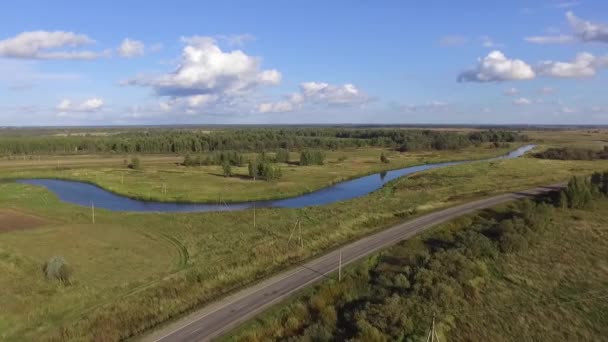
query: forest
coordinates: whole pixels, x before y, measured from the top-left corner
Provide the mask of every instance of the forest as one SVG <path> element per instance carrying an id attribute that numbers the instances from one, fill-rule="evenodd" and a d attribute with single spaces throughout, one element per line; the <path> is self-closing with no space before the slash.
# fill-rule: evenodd
<path id="1" fill-rule="evenodd" d="M 345 340 L 376 341 L 410 341 L 425 340 L 430 325 L 420 323 L 430 321 L 434 314 L 440 315 L 443 327 L 453 325 L 452 311 L 479 302 L 481 292 L 492 268 L 491 263 L 506 256 L 525 252 L 552 230 L 555 208 L 574 209 L 588 208 L 597 200 L 608 196 L 608 172 L 594 174 L 590 177 L 573 177 L 564 190 L 542 198 L 521 200 L 501 211 L 489 210 L 464 221 L 463 225 L 447 226 L 433 231 L 419 238 L 407 240 L 355 268 L 342 282 L 336 283 L 330 281 L 319 286 L 310 294 L 264 319 L 257 321 L 253 326 L 237 335 L 236 340 L 245 341 L 280 340 L 296 336 L 305 340 L 322 341 Z"/>
<path id="2" fill-rule="evenodd" d="M 563 147 L 561 148 L 550 148 L 544 151 L 536 153 L 535 157 L 542 159 L 567 160 L 587 160 L 608 159 L 608 146 L 604 146 L 603 149 L 598 151 L 596 150 L 580 148 Z"/>
<path id="3" fill-rule="evenodd" d="M 179 129 L 128 131 L 105 134 L 43 135 L 26 135 L 22 136 L 0 135 L 0 156 L 36 154 L 78 154 L 101 153 L 176 153 L 181 154 L 220 151 L 258 152 L 281 149 L 292 150 L 313 149 L 334 150 L 344 148 L 371 147 L 384 147 L 404 151 L 427 150 L 444 150 L 457 149 L 489 142 L 499 145 L 505 143 L 528 140 L 527 136 L 512 131 L 492 130 L 464 132 L 424 130 L 389 129 L 307 128 L 260 128 L 236 129 L 202 131 Z"/>

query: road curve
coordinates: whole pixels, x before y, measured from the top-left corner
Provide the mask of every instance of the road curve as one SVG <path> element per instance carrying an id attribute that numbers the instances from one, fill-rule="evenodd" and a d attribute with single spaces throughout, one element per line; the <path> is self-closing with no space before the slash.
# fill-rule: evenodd
<path id="1" fill-rule="evenodd" d="M 208 341 L 225 333 L 239 324 L 253 317 L 265 309 L 306 286 L 327 276 L 331 273 L 337 271 L 340 251 L 335 250 L 303 264 L 298 266 L 236 293 L 204 308 L 143 338 L 143 341 L 165 342 L 190 341 Z M 351 243 L 341 248 L 343 266 L 367 256 L 380 249 L 393 245 L 418 233 L 439 224 L 474 211 L 491 207 L 510 201 L 554 191 L 560 188 L 563 184 L 539 187 L 523 191 L 499 195 L 459 205 L 425 215 L 418 218 L 395 226 Z"/>

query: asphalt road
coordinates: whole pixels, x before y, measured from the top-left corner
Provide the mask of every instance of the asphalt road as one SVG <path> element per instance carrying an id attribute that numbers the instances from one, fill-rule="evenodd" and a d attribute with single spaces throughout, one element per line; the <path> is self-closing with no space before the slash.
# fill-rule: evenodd
<path id="1" fill-rule="evenodd" d="M 143 338 L 144 341 L 160 341 L 165 342 L 188 341 L 208 341 L 223 334 L 288 296 L 310 284 L 324 277 L 338 277 L 332 273 L 338 270 L 340 250 L 335 250 L 326 254 L 236 293 L 204 308 Z M 549 186 L 530 189 L 525 191 L 500 195 L 467 203 L 428 214 L 408 222 L 403 223 L 351 243 L 341 248 L 342 260 L 342 266 L 367 256 L 381 249 L 395 244 L 416 234 L 441 223 L 472 212 L 478 210 L 495 206 L 502 203 L 553 191 L 562 186 L 558 184 Z"/>

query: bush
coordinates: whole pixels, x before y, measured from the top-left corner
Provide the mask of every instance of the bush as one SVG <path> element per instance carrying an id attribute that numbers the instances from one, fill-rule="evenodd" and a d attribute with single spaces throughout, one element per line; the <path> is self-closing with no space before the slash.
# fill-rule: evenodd
<path id="1" fill-rule="evenodd" d="M 390 163 L 390 161 L 383 152 L 380 157 L 380 161 L 383 163 Z"/>
<path id="2" fill-rule="evenodd" d="M 137 170 L 141 169 L 141 165 L 140 160 L 138 157 L 134 157 L 131 159 L 131 163 L 127 166 L 132 169 Z"/>
<path id="3" fill-rule="evenodd" d="M 528 243 L 525 237 L 520 234 L 514 233 L 510 233 L 502 236 L 500 240 L 500 246 L 501 250 L 505 253 L 516 253 L 525 252 L 528 248 Z"/>
<path id="4" fill-rule="evenodd" d="M 60 256 L 55 256 L 50 259 L 44 263 L 42 270 L 47 279 L 53 279 L 58 280 L 62 283 L 66 284 L 70 284 L 72 280 L 72 271 L 70 267 L 64 258 Z"/>
<path id="5" fill-rule="evenodd" d="M 300 159 L 300 165 L 304 166 L 311 165 L 323 165 L 324 163 L 325 158 L 325 154 L 323 151 L 317 150 L 308 150 L 301 152 Z"/>

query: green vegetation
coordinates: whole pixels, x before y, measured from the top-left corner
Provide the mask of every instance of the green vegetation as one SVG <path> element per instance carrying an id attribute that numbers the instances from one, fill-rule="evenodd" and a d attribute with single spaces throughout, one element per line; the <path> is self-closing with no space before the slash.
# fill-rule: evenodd
<path id="1" fill-rule="evenodd" d="M 262 179 L 268 181 L 279 180 L 282 176 L 282 169 L 278 166 L 274 166 L 263 158 L 260 158 L 249 162 L 248 168 L 249 172 L 249 176 L 254 179 Z"/>
<path id="2" fill-rule="evenodd" d="M 134 157 L 131 159 L 131 163 L 129 164 L 129 168 L 136 170 L 140 170 L 142 168 L 141 165 L 140 159 L 138 157 Z"/>
<path id="3" fill-rule="evenodd" d="M 599 151 L 594 150 L 590 149 L 565 147 L 561 148 L 550 148 L 544 151 L 535 154 L 535 157 L 543 159 L 570 160 L 589 160 L 604 159 L 608 159 L 608 146 L 604 146 L 603 150 Z"/>
<path id="4" fill-rule="evenodd" d="M 47 279 L 57 280 L 64 284 L 68 284 L 71 283 L 72 277 L 72 271 L 70 267 L 63 257 L 58 256 L 54 256 L 43 264 L 42 270 Z"/>
<path id="5" fill-rule="evenodd" d="M 252 151 L 259 152 L 280 149 L 334 149 L 369 147 L 381 147 L 398 148 L 402 151 L 425 150 L 451 150 L 468 147 L 488 142 L 510 142 L 525 141 L 527 137 L 508 131 L 477 131 L 465 133 L 453 131 L 407 130 L 397 128 L 375 129 L 320 128 L 258 128 L 203 131 L 181 129 L 138 131 L 111 131 L 107 134 L 95 135 L 91 134 L 59 135 L 0 135 L 0 155 L 65 154 L 109 153 L 199 153 L 213 151 Z"/>
<path id="6" fill-rule="evenodd" d="M 391 162 L 390 161 L 387 156 L 383 153 L 382 153 L 380 157 L 380 161 L 383 163 L 387 164 Z"/>
<path id="7" fill-rule="evenodd" d="M 323 165 L 325 161 L 326 156 L 324 152 L 319 150 L 306 150 L 306 151 L 301 152 L 299 165 L 303 166 L 314 165 Z"/>
<path id="8" fill-rule="evenodd" d="M 606 221 L 601 215 L 608 212 L 608 201 L 587 178 L 572 178 L 570 189 L 580 180 L 584 180 L 593 194 L 594 208 L 590 211 L 556 210 L 557 200 L 548 198 L 538 203 L 529 200 L 462 218 L 390 248 L 351 268 L 342 281 L 328 280 L 284 307 L 275 309 L 249 324 L 227 339 L 238 341 L 264 341 L 289 339 L 318 340 L 359 340 L 372 341 L 425 340 L 433 314 L 439 315 L 436 326 L 443 340 L 538 340 L 553 341 L 575 336 L 584 340 L 599 340 L 608 333 L 608 318 L 605 302 L 608 282 L 608 271 L 597 269 L 597 258 L 583 260 L 591 255 L 604 257 L 599 262 L 606 268 L 607 240 L 597 241 L 597 234 L 608 237 L 605 231 L 581 231 L 577 228 Z M 562 254 L 566 248 L 578 263 L 554 264 L 555 259 L 564 260 Z M 567 241 L 586 246 L 580 250 L 569 248 Z M 557 266 L 560 273 L 544 279 Z M 539 314 L 550 315 L 550 319 L 540 319 Z M 520 263 L 527 264 L 525 269 L 515 268 Z M 489 315 L 493 317 L 491 325 L 485 317 Z M 589 303 L 590 298 L 604 303 Z M 536 259 L 531 256 L 539 254 L 544 257 Z M 584 302 L 570 304 L 582 298 Z M 520 319 L 524 314 L 529 319 Z"/>
<path id="9" fill-rule="evenodd" d="M 185 166 L 192 166 L 215 165 L 221 165 L 228 164 L 234 166 L 242 166 L 245 162 L 243 155 L 237 152 L 233 151 L 224 151 L 220 152 L 215 152 L 210 154 L 206 156 L 200 155 L 192 158 L 189 154 L 186 155 L 182 164 Z"/>

